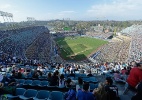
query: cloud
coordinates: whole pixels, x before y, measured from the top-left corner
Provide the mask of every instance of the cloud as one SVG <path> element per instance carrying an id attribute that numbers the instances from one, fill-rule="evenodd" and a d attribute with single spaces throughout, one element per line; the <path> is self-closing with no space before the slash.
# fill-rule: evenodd
<path id="1" fill-rule="evenodd" d="M 3 11 L 9 11 L 12 7 L 12 5 L 8 4 L 0 4 L 0 10 Z"/>
<path id="2" fill-rule="evenodd" d="M 70 18 L 74 18 L 75 14 L 77 14 L 77 12 L 73 11 L 63 11 L 56 13 L 52 13 L 51 15 L 53 19 L 57 19 Z"/>
<path id="3" fill-rule="evenodd" d="M 0 9 L 4 10 L 12 7 L 11 6 L 10 4 L 3 4 L 5 5 L 1 4 L 0 5 Z"/>
<path id="4" fill-rule="evenodd" d="M 58 13 L 62 14 L 68 14 L 77 13 L 74 11 L 62 11 Z"/>
<path id="5" fill-rule="evenodd" d="M 65 16 L 70 16 L 76 13 L 75 11 L 62 11 L 58 13 L 58 16 L 62 17 Z"/>
<path id="6" fill-rule="evenodd" d="M 130 19 L 136 19 L 141 18 L 142 14 L 140 13 L 142 8 L 142 1 L 140 0 L 134 0 L 136 1 L 130 0 L 113 0 L 113 2 L 106 3 L 94 5 L 90 8 L 92 9 L 87 10 L 87 14 L 85 14 L 91 17 L 103 19 L 105 18 L 108 19 L 113 19 L 120 20 L 125 19 L 123 20 Z"/>
<path id="7" fill-rule="evenodd" d="M 50 12 L 42 14 L 42 16 L 40 15 L 36 15 L 36 19 L 39 20 L 47 20 L 58 19 L 69 18 L 73 18 L 74 16 L 74 14 L 78 13 L 74 11 L 62 11 L 58 12 L 54 13 L 56 12 Z"/>

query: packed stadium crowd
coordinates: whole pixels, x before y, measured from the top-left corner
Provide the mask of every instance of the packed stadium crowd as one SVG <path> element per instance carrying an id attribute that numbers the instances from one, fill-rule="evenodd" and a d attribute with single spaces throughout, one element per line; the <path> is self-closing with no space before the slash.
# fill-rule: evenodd
<path id="1" fill-rule="evenodd" d="M 26 50 L 29 46 L 30 45 L 34 42 L 32 41 L 36 41 L 34 40 L 38 38 L 36 37 L 40 37 L 44 35 L 39 35 L 46 32 L 49 32 L 48 29 L 42 26 L 35 26 L 33 27 L 29 27 L 18 29 L 4 31 L 0 31 L 1 35 L 0 46 L 1 44 L 0 51 L 8 54 L 11 56 L 16 56 L 26 59 L 25 52 Z M 44 39 L 42 40 L 44 41 L 48 38 Z M 44 45 L 39 45 L 42 46 Z M 40 43 L 39 41 L 38 43 Z"/>
<path id="2" fill-rule="evenodd" d="M 49 59 L 51 58 L 51 52 L 50 54 L 51 50 L 51 42 L 52 42 L 50 34 L 46 33 L 41 33 L 40 36 L 37 37 L 35 41 L 33 41 L 33 42 L 26 50 L 25 54 L 28 59 L 40 59 L 41 61 L 41 59 L 45 61 L 45 60 L 50 61 Z"/>
<path id="3" fill-rule="evenodd" d="M 97 60 L 108 61 L 118 61 L 116 62 L 123 61 L 129 62 L 131 61 L 141 59 L 142 55 L 142 35 L 141 31 L 142 29 L 142 25 L 134 25 L 132 26 L 127 28 L 121 31 L 122 35 L 116 37 L 111 40 L 108 44 L 104 46 L 98 51 L 102 53 L 100 53 L 96 56 L 93 58 L 91 56 L 91 59 Z"/>
<path id="4" fill-rule="evenodd" d="M 111 36 L 114 34 L 111 32 L 106 33 L 102 32 L 97 33 L 99 32 L 86 32 L 85 36 L 86 34 L 86 36 L 98 38 L 103 39 L 107 39 Z"/>
<path id="5" fill-rule="evenodd" d="M 142 25 L 132 25 L 132 26 L 125 29 L 121 31 L 122 33 L 131 35 L 132 38 L 130 47 L 129 56 L 128 60 L 131 61 L 134 59 L 136 60 L 137 59 L 141 59 L 142 55 Z"/>
<path id="6" fill-rule="evenodd" d="M 140 94 L 138 93 L 142 93 L 141 82 L 139 87 L 139 83 L 142 81 L 141 73 L 142 74 L 141 70 L 142 68 L 142 62 L 140 61 L 136 62 L 124 63 L 108 63 L 108 62 L 86 65 L 82 64 L 70 63 L 62 64 L 64 63 L 49 64 L 45 66 L 37 60 L 26 60 L 18 59 L 18 57 L 15 57 L 9 58 L 8 55 L 1 53 L 0 58 L 0 64 L 1 62 L 0 70 L 1 74 L 0 77 L 0 91 L 1 99 L 25 100 L 30 99 L 44 99 L 48 98 L 51 100 L 77 100 L 75 99 L 82 100 L 118 100 L 124 95 L 120 92 L 124 92 L 126 95 L 127 93 L 127 88 L 131 91 L 133 91 L 132 98 L 141 98 Z M 123 84 L 123 91 L 118 87 L 118 84 Z M 124 88 L 125 84 L 127 85 L 128 83 L 128 87 Z M 138 84 L 138 88 L 134 89 Z M 141 100 L 139 99 L 131 99 L 134 100 Z M 138 79 L 134 77 L 139 77 Z M 133 94 L 137 93 L 137 95 Z"/>
<path id="7" fill-rule="evenodd" d="M 52 63 L 48 60 L 51 60 L 51 48 L 52 42 L 48 29 L 44 27 L 40 26 L 31 27 L 17 30 L 0 31 L 1 35 L 0 46 L 1 44 L 0 53 L 0 95 L 2 100 L 8 99 L 9 100 L 29 100 L 33 99 L 36 100 L 40 99 L 49 100 L 120 100 L 124 100 L 125 94 L 129 95 L 128 96 L 127 100 L 141 100 L 142 98 L 141 93 L 142 95 L 142 59 L 140 58 L 142 55 L 141 49 L 142 45 L 141 36 L 142 34 L 138 31 L 142 29 L 140 26 L 136 27 L 137 26 L 131 26 L 133 31 L 132 33 L 132 37 L 122 36 L 117 37 L 104 46 L 100 50 L 97 54 L 93 54 L 94 59 L 99 60 L 101 63 L 96 63 L 87 65 L 87 64 L 68 63 L 69 62 L 63 63 L 64 62 L 56 63 Z M 43 63 L 37 58 L 43 58 L 45 57 L 48 63 Z M 62 36 L 69 36 L 76 35 L 76 33 L 70 34 L 62 34 Z M 127 57 L 131 58 L 135 61 L 126 62 Z M 57 37 L 60 37 L 60 34 L 57 34 Z M 111 62 L 102 62 L 106 60 Z M 131 96 L 128 91 L 131 91 Z M 136 31 L 137 34 L 133 35 Z M 129 51 L 129 46 L 131 47 Z M 29 59 L 24 59 L 27 57 Z"/>
<path id="8" fill-rule="evenodd" d="M 124 62 L 126 61 L 128 57 L 128 53 L 130 44 L 130 40 L 132 40 L 128 37 L 124 36 L 118 36 L 114 38 L 110 41 L 109 42 L 108 44 L 103 46 L 99 49 L 98 48 L 98 52 L 100 52 L 97 56 L 93 57 L 95 56 L 92 57 L 91 55 L 90 59 L 92 59 L 96 61 L 102 61 L 115 62 L 119 62 L 124 61 Z"/>

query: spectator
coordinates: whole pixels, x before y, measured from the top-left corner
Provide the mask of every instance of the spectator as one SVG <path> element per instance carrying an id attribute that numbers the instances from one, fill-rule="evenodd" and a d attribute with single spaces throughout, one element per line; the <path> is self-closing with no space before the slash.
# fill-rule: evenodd
<path id="1" fill-rule="evenodd" d="M 8 86 L 16 86 L 17 84 L 15 79 L 10 79 L 9 83 L 8 81 Z"/>
<path id="2" fill-rule="evenodd" d="M 50 81 L 52 76 L 51 72 L 49 72 L 47 76 L 47 80 Z"/>
<path id="3" fill-rule="evenodd" d="M 142 81 L 142 62 L 138 63 L 137 62 L 137 67 L 132 68 L 128 77 L 127 80 L 129 87 L 128 85 L 129 89 L 136 91 L 135 90 L 135 88 L 138 83 Z"/>
<path id="4" fill-rule="evenodd" d="M 62 64 L 60 66 L 59 72 L 60 74 L 64 74 L 64 68 Z"/>
<path id="5" fill-rule="evenodd" d="M 85 71 L 81 68 L 79 71 L 80 74 L 84 74 Z"/>
<path id="6" fill-rule="evenodd" d="M 50 86 L 57 86 L 58 84 L 58 79 L 59 81 L 57 74 L 56 76 L 56 72 L 54 72 L 53 76 L 51 78 L 50 82 Z"/>
<path id="7" fill-rule="evenodd" d="M 94 95 L 90 92 L 88 91 L 89 87 L 89 84 L 88 83 L 84 83 L 83 85 L 83 89 L 82 90 L 78 90 L 77 96 L 77 100 L 95 100 L 95 99 Z"/>
<path id="8" fill-rule="evenodd" d="M 65 100 L 76 100 L 76 91 L 72 88 L 72 85 L 68 85 L 69 90 L 68 91 L 67 93 L 65 93 Z M 69 81 L 68 81 L 69 82 Z M 70 84 L 70 83 L 69 84 Z"/>
<path id="9" fill-rule="evenodd" d="M 105 83 L 105 90 L 107 94 L 107 96 L 106 100 L 118 100 L 118 87 L 114 85 L 113 84 L 113 80 L 109 77 L 107 77 Z"/>
<path id="10" fill-rule="evenodd" d="M 124 75 L 125 75 L 127 71 L 125 66 L 121 71 L 121 74 Z"/>
<path id="11" fill-rule="evenodd" d="M 17 78 L 19 79 L 22 78 L 22 74 L 23 73 L 19 72 L 18 71 L 16 79 Z"/>
<path id="12" fill-rule="evenodd" d="M 65 83 L 64 76 L 62 73 L 60 76 L 59 83 L 59 87 L 65 87 Z"/>
<path id="13" fill-rule="evenodd" d="M 32 78 L 38 78 L 39 76 L 37 71 L 34 71 Z"/>
<path id="14" fill-rule="evenodd" d="M 65 87 L 69 87 L 73 85 L 74 85 L 74 84 L 70 78 L 69 77 L 66 81 L 65 85 L 67 86 Z"/>
<path id="15" fill-rule="evenodd" d="M 93 91 L 94 96 L 95 94 L 96 100 L 106 100 L 107 97 L 106 92 L 104 86 L 104 85 L 101 81 L 98 86 L 98 88 L 95 88 Z"/>
<path id="16" fill-rule="evenodd" d="M 123 82 L 123 78 L 124 79 L 121 75 L 118 70 L 114 73 L 114 80 L 118 82 Z"/>
<path id="17" fill-rule="evenodd" d="M 129 67 L 127 67 L 126 75 L 129 75 L 132 68 L 131 67 L 130 65 Z"/>
<path id="18" fill-rule="evenodd" d="M 75 77 L 75 75 L 72 70 L 71 73 L 70 72 L 69 77 Z"/>
<path id="19" fill-rule="evenodd" d="M 77 91 L 83 89 L 83 81 L 81 77 L 78 77 L 78 82 L 76 86 L 76 91 L 79 92 Z"/>
<path id="20" fill-rule="evenodd" d="M 89 74 L 87 76 L 91 77 L 92 76 L 93 76 L 91 72 L 91 70 L 89 70 Z"/>

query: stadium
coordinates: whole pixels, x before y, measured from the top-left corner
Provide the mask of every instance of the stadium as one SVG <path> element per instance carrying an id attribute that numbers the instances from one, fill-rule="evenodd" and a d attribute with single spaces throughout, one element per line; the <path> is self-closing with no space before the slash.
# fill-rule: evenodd
<path id="1" fill-rule="evenodd" d="M 114 21 L 92 21 L 94 22 L 86 21 L 75 21 L 61 20 L 41 21 L 31 17 L 27 17 L 27 21 L 23 22 L 14 22 L 13 14 L 1 11 L 0 12 L 0 16 L 6 19 L 9 18 L 8 20 L 3 23 L 0 23 L 0 96 L 1 100 L 126 100 L 124 99 L 131 100 L 136 93 L 142 93 L 139 85 L 142 81 L 142 75 L 140 70 L 142 69 L 142 25 L 134 21 L 130 23 L 126 27 L 120 27 L 126 22 Z M 92 99 L 78 99 L 81 97 L 79 93 L 84 91 L 89 94 L 85 94 L 86 98 L 94 98 Z M 133 88 L 130 83 L 132 78 L 138 78 Z M 136 76 L 132 77 L 136 72 L 131 74 L 133 69 L 138 70 Z M 140 90 L 135 90 L 135 86 L 139 86 Z M 78 28 L 77 24 L 81 24 L 83 26 Z M 103 82 L 107 80 L 107 84 L 104 85 Z M 119 25 L 108 25 L 116 23 Z M 71 90 L 73 94 L 69 94 Z M 115 93 L 112 96 L 111 92 Z M 103 96 L 106 99 L 102 99 Z"/>

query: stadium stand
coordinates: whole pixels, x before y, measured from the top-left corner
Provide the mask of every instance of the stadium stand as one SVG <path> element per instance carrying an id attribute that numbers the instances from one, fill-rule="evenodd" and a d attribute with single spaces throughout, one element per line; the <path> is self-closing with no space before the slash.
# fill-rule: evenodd
<path id="1" fill-rule="evenodd" d="M 92 55 L 91 58 L 101 61 L 99 62 L 88 64 L 84 62 L 82 63 L 70 62 L 50 63 L 44 64 L 39 61 L 40 56 L 47 59 L 45 60 L 50 60 L 50 56 L 53 56 L 50 54 L 51 46 L 51 38 L 48 29 L 44 27 L 40 26 L 29 27 L 22 29 L 16 30 L 0 31 L 1 35 L 0 36 L 1 40 L 0 41 L 1 48 L 0 57 L 0 92 L 1 100 L 8 99 L 12 99 L 16 100 L 23 99 L 31 99 L 31 98 L 35 100 L 39 99 L 60 100 L 64 100 L 65 93 L 70 92 L 70 88 L 76 91 L 76 95 L 79 92 L 76 90 L 77 85 L 80 85 L 80 89 L 79 87 L 78 90 L 83 92 L 81 86 L 88 83 L 90 88 L 86 90 L 88 94 L 90 93 L 95 97 L 96 97 L 105 93 L 107 97 L 111 95 L 108 91 L 112 89 L 117 89 L 117 96 L 122 100 L 131 100 L 131 97 L 135 95 L 136 92 L 132 91 L 126 91 L 128 86 L 127 82 L 127 78 L 130 74 L 130 70 L 138 66 L 133 63 L 142 63 L 140 59 L 142 51 L 141 47 L 142 45 L 141 40 L 142 36 L 141 32 L 142 26 L 140 25 L 134 25 L 122 31 L 123 33 L 127 32 L 131 36 L 121 36 L 123 35 L 117 37 L 108 44 L 102 47 L 99 52 Z M 62 79 L 65 83 L 63 87 L 59 86 L 61 75 L 65 77 Z M 99 95 L 92 93 L 94 91 L 99 91 L 97 90 L 101 91 Z M 108 82 L 108 78 L 112 80 L 110 85 L 106 82 Z M 82 84 L 79 84 L 78 81 L 79 77 L 82 81 Z M 103 83 L 101 90 L 100 89 L 100 83 Z M 106 90 L 106 85 L 110 88 Z M 50 84 L 55 82 L 57 84 Z M 105 100 L 111 100 L 106 98 L 105 98 Z"/>

